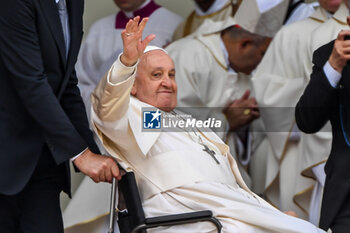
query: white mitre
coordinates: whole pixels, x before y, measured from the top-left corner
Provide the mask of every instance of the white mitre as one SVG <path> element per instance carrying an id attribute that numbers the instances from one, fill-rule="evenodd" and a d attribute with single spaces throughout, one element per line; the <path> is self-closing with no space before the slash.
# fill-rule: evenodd
<path id="1" fill-rule="evenodd" d="M 282 25 L 285 18 L 289 3 L 289 0 L 244 0 L 241 4 L 234 17 L 237 23 L 243 28 L 251 32 L 270 37 L 273 37 Z"/>

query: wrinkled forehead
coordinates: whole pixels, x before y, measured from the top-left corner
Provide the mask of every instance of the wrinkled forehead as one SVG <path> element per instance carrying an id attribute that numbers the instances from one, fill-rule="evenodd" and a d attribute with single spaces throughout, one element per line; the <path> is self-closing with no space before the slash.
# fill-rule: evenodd
<path id="1" fill-rule="evenodd" d="M 174 67 L 174 63 L 170 56 L 164 51 L 162 50 L 153 50 L 145 53 L 140 57 L 140 60 L 138 66 L 139 69 L 147 69 L 160 68 L 169 70 L 171 69 L 175 69 Z"/>

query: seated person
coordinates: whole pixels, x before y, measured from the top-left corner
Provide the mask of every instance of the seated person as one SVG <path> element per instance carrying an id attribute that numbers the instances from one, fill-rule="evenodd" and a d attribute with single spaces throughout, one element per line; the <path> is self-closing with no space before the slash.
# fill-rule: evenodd
<path id="1" fill-rule="evenodd" d="M 235 161 L 229 152 L 229 148 L 224 143 L 215 133 L 201 130 L 194 128 L 176 132 L 167 132 L 159 131 L 145 132 L 142 128 L 142 108 L 146 107 L 160 110 L 170 114 L 175 114 L 177 87 L 175 80 L 175 71 L 173 62 L 165 50 L 155 47 L 146 46 L 156 36 L 150 35 L 143 40 L 141 35 L 148 19 L 141 20 L 137 17 L 127 23 L 126 28 L 122 33 L 124 50 L 99 84 L 92 95 L 92 113 L 91 117 L 95 131 L 108 152 L 117 159 L 121 166 L 128 170 L 134 171 L 138 185 L 146 217 L 210 209 L 223 225 L 223 232 L 254 232 L 269 233 L 274 232 L 292 233 L 303 232 L 307 233 L 324 232 L 310 223 L 295 217 L 289 216 L 279 211 L 249 190 L 242 179 Z M 148 232 L 215 232 L 215 227 L 210 223 L 198 223 L 169 227 L 157 228 Z M 207 153 L 209 147 L 211 153 Z"/>

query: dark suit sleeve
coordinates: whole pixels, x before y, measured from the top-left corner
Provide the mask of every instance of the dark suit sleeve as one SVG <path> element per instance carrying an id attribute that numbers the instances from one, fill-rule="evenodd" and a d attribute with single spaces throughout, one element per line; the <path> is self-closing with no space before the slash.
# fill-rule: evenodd
<path id="1" fill-rule="evenodd" d="M 11 81 L 17 92 L 23 104 L 23 106 L 38 124 L 42 131 L 57 164 L 61 163 L 78 154 L 87 147 L 87 144 L 77 131 L 69 119 L 52 90 L 48 82 L 43 63 L 35 21 L 37 12 L 35 10 L 34 3 L 30 0 L 1 0 L 0 15 L 0 54 L 11 77 Z"/>
<path id="2" fill-rule="evenodd" d="M 78 79 L 77 80 L 75 69 L 74 69 L 69 79 L 68 83 L 64 92 L 61 98 L 61 104 L 64 110 L 75 127 L 79 133 L 84 139 L 87 143 L 90 150 L 95 153 L 100 153 L 98 148 L 93 139 L 92 133 L 89 129 L 89 125 L 87 120 L 87 116 L 84 104 L 82 100 L 79 88 L 77 87 Z"/>
<path id="3" fill-rule="evenodd" d="M 323 66 L 327 61 L 329 57 L 333 47 L 333 41 L 315 51 L 313 55 L 313 61 L 314 65 L 310 80 L 303 94 L 297 104 L 295 112 L 296 122 L 300 130 L 306 133 L 314 133 L 318 131 L 325 125 L 328 120 L 330 120 L 330 116 L 334 110 L 337 105 L 337 88 L 333 88 L 330 84 L 323 70 Z"/>

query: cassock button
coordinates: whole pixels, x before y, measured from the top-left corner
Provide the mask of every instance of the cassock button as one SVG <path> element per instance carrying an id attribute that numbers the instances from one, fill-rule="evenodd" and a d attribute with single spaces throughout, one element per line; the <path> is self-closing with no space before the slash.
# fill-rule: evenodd
<path id="1" fill-rule="evenodd" d="M 344 89 L 344 87 L 341 83 L 339 86 L 339 89 Z"/>

